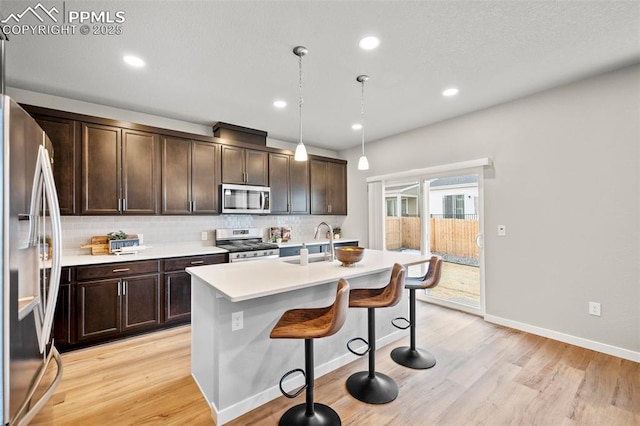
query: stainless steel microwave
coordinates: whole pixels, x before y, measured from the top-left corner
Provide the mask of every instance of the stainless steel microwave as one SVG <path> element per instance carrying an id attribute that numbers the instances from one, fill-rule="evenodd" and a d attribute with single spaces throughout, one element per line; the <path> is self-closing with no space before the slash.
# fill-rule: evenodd
<path id="1" fill-rule="evenodd" d="M 270 188 L 268 187 L 241 185 L 223 184 L 219 187 L 221 188 L 221 214 L 270 214 L 270 209 L 269 199 L 270 197 Z"/>

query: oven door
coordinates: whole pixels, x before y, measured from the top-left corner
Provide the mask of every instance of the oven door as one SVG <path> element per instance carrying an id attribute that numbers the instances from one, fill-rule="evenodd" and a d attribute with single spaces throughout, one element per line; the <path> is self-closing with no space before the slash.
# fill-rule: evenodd
<path id="1" fill-rule="evenodd" d="M 221 184 L 221 213 L 226 214 L 232 213 L 241 214 L 270 214 L 270 209 L 269 202 L 270 188 L 253 186 L 241 185 Z"/>

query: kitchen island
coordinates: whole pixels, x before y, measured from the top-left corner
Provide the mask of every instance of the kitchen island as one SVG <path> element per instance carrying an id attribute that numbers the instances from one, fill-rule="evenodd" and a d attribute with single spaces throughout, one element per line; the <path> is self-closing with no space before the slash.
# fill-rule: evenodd
<path id="1" fill-rule="evenodd" d="M 288 309 L 327 306 L 333 302 L 339 278 L 347 278 L 352 288 L 381 287 L 388 283 L 392 266 L 395 262 L 408 266 L 428 261 L 428 256 L 366 249 L 363 261 L 352 267 L 342 267 L 339 261 L 310 263 L 306 267 L 295 263 L 298 258 L 273 259 L 186 268 L 192 279 L 192 375 L 212 410 L 212 416 L 217 425 L 223 424 L 281 395 L 277 385 L 284 372 L 304 366 L 304 345 L 302 341 L 293 339 L 270 340 L 269 333 L 281 315 Z M 347 350 L 346 342 L 353 337 L 366 336 L 367 328 L 366 309 L 350 309 L 346 323 L 336 335 L 315 341 L 315 372 L 317 378 L 358 358 Z M 383 346 L 405 335 L 390 324 L 392 317 L 407 316 L 406 297 L 397 306 L 377 310 L 377 347 Z M 284 384 L 289 389 L 302 385 L 302 377 L 296 377 Z M 242 318 L 232 322 L 232 316 Z"/>

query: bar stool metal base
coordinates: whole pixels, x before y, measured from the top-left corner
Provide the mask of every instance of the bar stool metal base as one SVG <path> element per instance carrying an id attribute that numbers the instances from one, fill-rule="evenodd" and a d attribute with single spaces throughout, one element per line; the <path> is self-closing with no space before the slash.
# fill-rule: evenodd
<path id="1" fill-rule="evenodd" d="M 314 403 L 313 406 L 314 410 L 314 414 L 310 416 L 307 416 L 306 411 L 306 404 L 301 404 L 293 407 L 286 411 L 280 419 L 279 424 L 281 426 L 341 426 L 341 420 L 338 414 L 333 409 L 326 405 L 318 403 Z"/>
<path id="2" fill-rule="evenodd" d="M 372 378 L 367 370 L 353 374 L 346 380 L 346 386 L 349 393 L 355 398 L 361 401 L 372 404 L 383 404 L 388 403 L 396 399 L 399 393 L 397 385 L 393 379 L 382 373 L 376 372 Z"/>
<path id="3" fill-rule="evenodd" d="M 397 363 L 406 367 L 414 369 L 428 369 L 433 367 L 436 363 L 435 356 L 425 350 L 417 348 L 413 349 L 407 346 L 394 348 L 391 353 L 391 358 Z"/>

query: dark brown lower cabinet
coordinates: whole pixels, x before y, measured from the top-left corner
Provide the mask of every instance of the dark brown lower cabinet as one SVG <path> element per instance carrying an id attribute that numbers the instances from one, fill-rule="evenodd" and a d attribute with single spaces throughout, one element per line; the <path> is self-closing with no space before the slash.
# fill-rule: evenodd
<path id="1" fill-rule="evenodd" d="M 165 293 L 165 303 L 164 322 L 189 321 L 191 312 L 191 277 L 186 271 L 176 272 L 165 273 L 164 277 Z"/>
<path id="2" fill-rule="evenodd" d="M 160 325 L 160 289 L 159 274 L 137 276 L 77 283 L 78 321 L 78 341 L 107 337 L 136 329 L 152 328 Z"/>
<path id="3" fill-rule="evenodd" d="M 163 323 L 185 322 L 189 322 L 191 315 L 191 277 L 184 269 L 191 266 L 199 266 L 226 263 L 228 254 L 216 254 L 165 259 L 163 262 L 164 280 L 164 310 Z"/>
<path id="4" fill-rule="evenodd" d="M 64 351 L 96 344 L 155 330 L 190 323 L 191 314 L 191 277 L 184 269 L 188 267 L 224 263 L 228 261 L 228 254 L 214 254 L 183 257 L 62 268 L 62 278 L 54 317 L 53 330 L 54 342 L 58 348 Z"/>
<path id="5" fill-rule="evenodd" d="M 61 280 L 58 297 L 56 304 L 54 315 L 54 320 L 52 328 L 52 334 L 55 346 L 62 346 L 69 345 L 75 341 L 75 329 L 73 325 L 73 321 L 75 317 L 73 314 L 74 301 L 74 292 L 75 288 L 72 284 L 72 268 L 63 268 L 61 274 Z"/>

